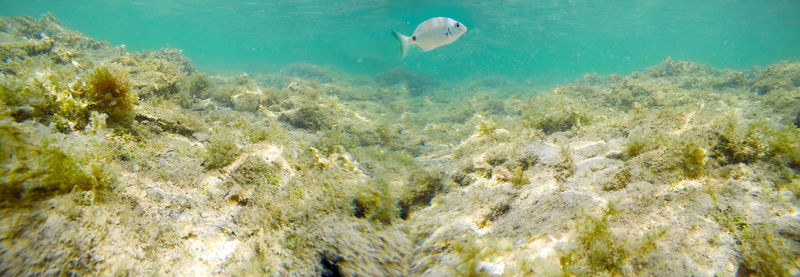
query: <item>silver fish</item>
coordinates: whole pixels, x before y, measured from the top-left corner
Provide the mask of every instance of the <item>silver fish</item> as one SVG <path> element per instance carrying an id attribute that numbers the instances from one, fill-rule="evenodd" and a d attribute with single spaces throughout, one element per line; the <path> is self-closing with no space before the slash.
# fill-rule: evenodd
<path id="1" fill-rule="evenodd" d="M 411 36 L 406 36 L 396 31 L 393 31 L 395 36 L 401 43 L 401 59 L 404 58 L 410 45 L 415 45 L 426 52 L 444 45 L 450 44 L 456 40 L 467 31 L 467 27 L 458 21 L 445 17 L 435 17 L 424 21 L 418 25 Z"/>

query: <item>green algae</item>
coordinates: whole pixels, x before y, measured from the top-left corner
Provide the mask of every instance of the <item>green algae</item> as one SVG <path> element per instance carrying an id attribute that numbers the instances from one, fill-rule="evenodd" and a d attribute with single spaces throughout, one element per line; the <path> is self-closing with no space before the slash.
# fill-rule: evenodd
<path id="1" fill-rule="evenodd" d="M 179 91 L 185 92 L 193 97 L 200 99 L 206 99 L 212 96 L 215 89 L 215 87 L 208 74 L 201 72 L 196 72 L 183 79 L 179 84 L 180 88 Z"/>
<path id="2" fill-rule="evenodd" d="M 661 134 L 640 128 L 636 128 L 631 130 L 625 143 L 624 156 L 628 159 L 635 157 L 641 154 L 658 148 L 664 141 Z"/>
<path id="3" fill-rule="evenodd" d="M 310 103 L 302 106 L 292 113 L 282 115 L 281 119 L 295 127 L 300 128 L 307 129 L 311 131 L 317 131 L 323 129 L 330 129 L 335 123 L 333 116 L 326 107 L 316 104 Z"/>
<path id="4" fill-rule="evenodd" d="M 286 130 L 284 129 L 276 122 L 264 120 L 251 120 L 243 118 L 240 118 L 232 125 L 241 130 L 250 143 L 255 143 L 267 141 L 274 142 L 285 142 L 287 138 Z"/>
<path id="5" fill-rule="evenodd" d="M 574 127 L 590 124 L 591 120 L 586 107 L 580 103 L 558 95 L 558 94 L 541 96 L 527 105 L 523 108 L 524 112 L 521 119 L 525 127 L 532 127 L 540 129 L 546 134 L 550 134 L 556 132 L 561 132 L 570 130 Z"/>
<path id="6" fill-rule="evenodd" d="M 742 124 L 743 119 L 731 116 L 721 123 L 722 127 L 718 133 L 718 140 L 711 150 L 711 156 L 717 159 L 721 164 L 744 163 L 752 163 L 763 157 L 767 150 L 767 142 L 764 137 L 763 127 L 765 123 L 758 123 Z"/>
<path id="7" fill-rule="evenodd" d="M 612 181 L 607 183 L 603 184 L 603 190 L 610 191 L 614 191 L 624 189 L 631 181 L 632 176 L 629 169 L 625 168 L 614 174 Z"/>
<path id="8" fill-rule="evenodd" d="M 501 244 L 485 246 L 481 244 L 480 240 L 473 236 L 466 236 L 466 237 L 458 240 L 452 245 L 453 249 L 458 255 L 458 259 L 456 264 L 450 269 L 453 273 L 459 276 L 469 276 L 473 277 L 478 276 L 492 276 L 481 267 L 480 263 L 504 250 L 509 246 L 505 244 Z"/>
<path id="9" fill-rule="evenodd" d="M 231 163 L 241 152 L 241 148 L 236 141 L 232 139 L 227 133 L 216 132 L 210 136 L 206 147 L 205 166 L 210 169 L 215 169 L 223 167 Z"/>
<path id="10" fill-rule="evenodd" d="M 431 204 L 431 200 L 435 197 L 437 193 L 441 192 L 446 187 L 443 183 L 442 178 L 439 174 L 422 171 L 416 171 L 410 178 L 410 185 L 406 194 L 407 196 L 402 199 L 400 203 L 402 217 L 406 217 L 416 210 Z"/>
<path id="11" fill-rule="evenodd" d="M 45 198 L 51 195 L 64 193 L 75 190 L 82 191 L 106 190 L 110 188 L 116 177 L 108 164 L 110 158 L 106 152 L 101 151 L 106 145 L 102 138 L 95 135 L 69 137 L 61 134 L 55 133 L 50 129 L 39 124 L 25 123 L 16 123 L 7 118 L 0 120 L 2 146 L 2 175 L 2 202 L 18 200 L 32 200 Z M 93 123 L 100 127 L 102 118 L 94 117 L 98 122 Z"/>
<path id="12" fill-rule="evenodd" d="M 589 274 L 601 274 L 607 276 L 615 276 L 631 274 L 629 264 L 634 258 L 643 259 L 658 248 L 656 242 L 664 234 L 664 230 L 653 230 L 638 239 L 616 234 L 611 228 L 620 212 L 618 204 L 610 203 L 602 210 L 602 214 L 598 216 L 587 215 L 583 220 L 577 222 L 574 244 L 567 247 L 559 258 L 562 269 L 562 274 L 566 276 L 581 276 Z"/>
<path id="13" fill-rule="evenodd" d="M 741 244 L 740 249 L 743 261 L 742 267 L 748 270 L 739 269 L 743 272 L 751 272 L 760 276 L 790 276 L 800 272 L 800 266 L 793 257 L 797 257 L 800 253 L 797 248 L 797 242 L 783 236 L 779 235 L 779 231 L 775 227 L 763 224 L 743 225 L 743 226 L 737 233 Z"/>
<path id="14" fill-rule="evenodd" d="M 772 65 L 771 65 L 755 74 L 752 81 L 752 89 L 757 93 L 762 95 L 781 90 L 792 90 L 796 89 L 798 80 L 800 80 L 800 75 L 797 64 L 784 62 Z"/>
<path id="15" fill-rule="evenodd" d="M 781 176 L 788 180 L 789 179 L 800 171 L 800 130 L 788 126 L 784 126 L 776 130 L 772 130 L 770 138 L 768 141 L 768 156 L 770 161 L 775 164 Z"/>
<path id="16" fill-rule="evenodd" d="M 523 166 L 519 166 L 514 169 L 513 174 L 509 180 L 513 186 L 517 188 L 526 185 L 530 183 L 530 181 L 525 172 L 523 169 Z"/>
<path id="17" fill-rule="evenodd" d="M 691 140 L 681 140 L 682 142 L 675 149 L 681 149 L 677 155 L 678 157 L 677 164 L 686 176 L 692 178 L 696 178 L 702 176 L 707 172 L 706 165 L 708 158 L 708 156 L 705 149 L 696 142 Z"/>
<path id="18" fill-rule="evenodd" d="M 382 184 L 367 183 L 364 189 L 360 190 L 353 201 L 353 215 L 358 218 L 367 218 L 371 220 L 379 221 L 385 224 L 391 224 L 394 219 L 397 218 L 400 212 L 396 200 L 392 198 L 388 184 L 382 181 Z"/>

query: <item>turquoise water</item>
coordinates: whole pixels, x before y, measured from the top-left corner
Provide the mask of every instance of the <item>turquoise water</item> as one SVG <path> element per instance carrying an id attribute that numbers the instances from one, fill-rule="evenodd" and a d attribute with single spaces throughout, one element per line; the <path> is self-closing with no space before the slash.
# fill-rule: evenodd
<path id="1" fill-rule="evenodd" d="M 711 1 L 599 1 L 577 0 L 517 1 L 263 1 L 53 1 L 39 0 L 19 1 L 1 0 L 0 11 L 1 16 L 40 15 L 49 11 L 66 26 L 97 39 L 108 40 L 114 45 L 127 45 L 129 50 L 179 48 L 202 70 L 213 72 L 272 72 L 290 63 L 300 62 L 333 66 L 348 72 L 374 74 L 390 68 L 400 66 L 444 79 L 461 80 L 477 76 L 501 75 L 536 84 L 547 85 L 571 80 L 589 72 L 626 74 L 659 63 L 666 55 L 676 60 L 689 60 L 717 67 L 745 69 L 785 60 L 796 61 L 800 59 L 800 1 L 715 0 Z M 469 31 L 455 43 L 427 53 L 413 49 L 404 61 L 399 59 L 399 46 L 391 34 L 392 29 L 409 35 L 419 22 L 434 16 L 446 16 L 459 20 L 469 27 Z"/>

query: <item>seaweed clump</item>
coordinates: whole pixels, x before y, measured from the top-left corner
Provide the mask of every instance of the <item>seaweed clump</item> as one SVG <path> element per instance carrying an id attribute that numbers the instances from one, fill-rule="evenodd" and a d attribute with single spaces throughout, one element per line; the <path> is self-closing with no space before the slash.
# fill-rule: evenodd
<path id="1" fill-rule="evenodd" d="M 800 272 L 800 268 L 797 263 L 792 257 L 798 257 L 800 250 L 798 250 L 798 242 L 789 240 L 779 235 L 780 232 L 773 227 L 764 225 L 748 224 L 743 224 L 738 232 L 738 238 L 741 243 L 740 249 L 743 261 L 738 271 L 743 272 L 754 273 L 759 276 L 794 276 Z M 794 233 L 796 240 L 797 233 Z"/>
<path id="2" fill-rule="evenodd" d="M 187 77 L 195 71 L 190 60 L 183 55 L 182 50 L 176 49 L 168 48 L 155 51 L 145 51 L 132 53 L 128 59 L 128 57 L 117 59 L 121 64 L 130 70 L 131 85 L 135 91 L 137 91 L 142 99 L 148 99 L 154 96 L 172 96 L 180 92 L 181 84 Z"/>
<path id="3" fill-rule="evenodd" d="M 633 158 L 643 153 L 656 149 L 664 140 L 663 136 L 658 133 L 640 128 L 634 128 L 628 135 L 628 137 L 624 144 L 623 156 L 627 159 Z"/>
<path id="4" fill-rule="evenodd" d="M 581 127 L 590 123 L 591 116 L 586 112 L 588 108 L 579 103 L 572 103 L 564 97 L 559 95 L 547 96 L 538 98 L 523 106 L 523 112 L 521 120 L 524 127 L 533 127 L 541 130 L 547 135 L 557 132 L 569 131 L 575 127 Z"/>
<path id="5" fill-rule="evenodd" d="M 631 175 L 630 170 L 625 168 L 614 174 L 611 181 L 603 184 L 602 189 L 605 191 L 615 191 L 623 189 L 627 187 L 631 180 Z"/>
<path id="6" fill-rule="evenodd" d="M 692 178 L 700 177 L 706 173 L 706 163 L 708 159 L 706 152 L 697 142 L 691 141 L 683 141 L 677 149 L 679 149 L 678 158 L 678 164 L 681 168 L 686 176 Z"/>
<path id="7" fill-rule="evenodd" d="M 95 69 L 90 78 L 90 88 L 87 94 L 93 103 L 89 108 L 109 115 L 109 123 L 111 127 L 115 127 L 130 128 L 134 119 L 133 107 L 137 99 L 131 89 L 127 77 L 127 72 L 121 68 L 117 67 L 102 66 Z"/>
<path id="8" fill-rule="evenodd" d="M 482 262 L 490 259 L 498 254 L 509 250 L 511 246 L 509 242 L 505 240 L 494 241 L 490 243 L 483 242 L 473 235 L 469 234 L 453 242 L 453 250 L 458 256 L 454 265 L 449 269 L 457 276 L 496 276 L 498 272 L 492 269 L 489 263 Z"/>
<path id="9" fill-rule="evenodd" d="M 562 269 L 562 273 L 566 276 L 587 276 L 603 272 L 614 276 L 631 274 L 629 265 L 633 259 L 643 259 L 657 249 L 656 240 L 664 234 L 664 230 L 657 230 L 649 232 L 639 239 L 633 239 L 615 234 L 611 229 L 611 224 L 617 221 L 617 215 L 621 212 L 615 203 L 610 203 L 603 211 L 601 216 L 586 216 L 583 220 L 578 222 L 576 236 L 574 242 L 567 245 L 559 259 Z"/>
<path id="10" fill-rule="evenodd" d="M 394 218 L 396 218 L 398 214 L 398 207 L 394 205 L 394 202 L 390 193 L 388 183 L 381 181 L 376 186 L 373 182 L 369 182 L 367 188 L 359 191 L 356 197 L 352 202 L 354 210 L 353 211 L 353 215 L 358 218 L 368 218 L 375 221 L 379 221 L 385 224 L 390 224 Z"/>
<path id="11" fill-rule="evenodd" d="M 733 117 L 722 123 L 720 130 L 716 135 L 716 141 L 710 152 L 710 156 L 723 165 L 741 163 L 750 164 L 760 160 L 773 165 L 773 169 L 789 182 L 800 170 L 800 129 L 790 126 L 772 123 L 768 121 L 760 121 L 749 123 L 739 123 L 740 119 Z"/>
<path id="12" fill-rule="evenodd" d="M 305 129 L 312 131 L 317 131 L 323 129 L 330 129 L 334 124 L 333 116 L 330 111 L 327 110 L 322 106 L 318 104 L 307 104 L 302 106 L 297 110 L 291 113 L 282 114 L 279 119 L 280 119 L 290 124 L 295 127 Z"/>
<path id="13" fill-rule="evenodd" d="M 209 139 L 208 143 L 206 145 L 206 159 L 204 164 L 207 169 L 216 169 L 229 165 L 241 152 L 241 147 L 228 135 L 216 131 Z"/>
<path id="14" fill-rule="evenodd" d="M 733 120 L 725 124 L 721 132 L 717 134 L 717 143 L 711 148 L 711 156 L 719 161 L 723 164 L 750 163 L 754 162 L 765 154 L 767 146 L 758 129 L 755 123 L 742 127 Z"/>
<path id="15" fill-rule="evenodd" d="M 791 182 L 792 179 L 796 179 L 799 172 L 800 174 L 800 128 L 784 127 L 782 128 L 776 128 L 770 132 L 770 139 L 767 141 L 769 146 L 767 152 L 768 160 L 777 166 L 778 172 L 783 178 Z"/>

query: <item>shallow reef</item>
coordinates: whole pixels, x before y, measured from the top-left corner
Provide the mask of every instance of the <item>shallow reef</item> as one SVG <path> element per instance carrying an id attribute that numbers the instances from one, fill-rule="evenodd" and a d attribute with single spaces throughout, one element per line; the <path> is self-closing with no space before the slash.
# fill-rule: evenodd
<path id="1" fill-rule="evenodd" d="M 543 90 L 497 76 L 448 85 L 398 67 L 373 76 L 353 76 L 328 67 L 297 63 L 272 74 L 211 75 L 198 71 L 179 49 L 133 52 L 82 36 L 48 14 L 36 19 L 29 17 L 0 18 L 0 254 L 0 275 L 321 276 L 604 276 L 676 275 L 681 276 L 800 276 L 800 144 L 800 64 L 787 62 L 741 71 L 714 68 L 691 62 L 666 59 L 659 64 L 627 76 L 587 74 L 576 81 Z"/>

